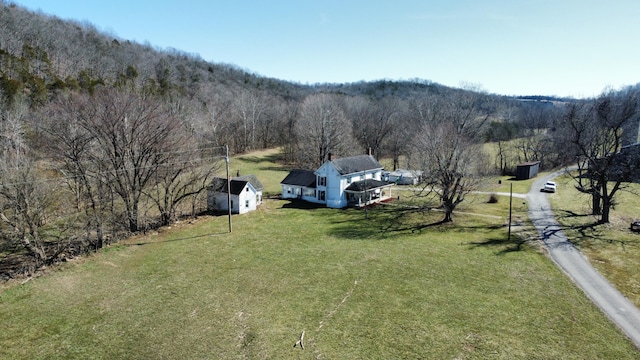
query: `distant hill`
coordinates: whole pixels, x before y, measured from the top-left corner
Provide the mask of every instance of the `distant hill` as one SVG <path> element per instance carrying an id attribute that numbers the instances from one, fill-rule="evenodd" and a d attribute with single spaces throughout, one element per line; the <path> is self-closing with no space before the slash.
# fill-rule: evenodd
<path id="1" fill-rule="evenodd" d="M 297 84 L 259 76 L 234 65 L 206 62 L 197 56 L 173 49 L 163 50 L 114 37 L 101 32 L 90 24 L 63 20 L 56 17 L 28 11 L 18 6 L 3 1 L 0 6 L 0 90 L 5 99 L 10 100 L 18 94 L 25 94 L 34 103 L 42 103 L 56 91 L 68 89 L 90 91 L 97 86 L 121 86 L 127 83 L 134 83 L 162 93 L 173 93 L 193 98 L 210 86 L 222 87 L 227 91 L 243 88 L 268 89 L 271 93 L 286 97 L 307 91 L 307 87 Z"/>
<path id="2" fill-rule="evenodd" d="M 339 84 L 321 83 L 309 85 L 290 82 L 258 75 L 237 65 L 207 62 L 198 56 L 175 49 L 158 49 L 149 44 L 141 44 L 98 31 L 93 25 L 83 22 L 62 20 L 54 16 L 32 12 L 5 0 L 0 1 L 0 105 L 11 106 L 18 101 L 33 110 L 46 105 L 59 94 L 74 92 L 85 92 L 91 94 L 98 88 L 123 88 L 163 97 L 172 109 L 179 112 L 193 130 L 215 144 L 228 144 L 232 152 L 242 152 L 254 149 L 278 146 L 285 146 L 290 157 L 296 156 L 294 127 L 306 98 L 314 94 L 329 93 L 342 98 L 340 103 L 346 118 L 358 128 L 363 116 L 375 116 L 376 107 L 394 108 L 396 121 L 409 121 L 418 115 L 410 113 L 427 97 L 461 97 L 465 94 L 474 94 L 479 106 L 497 120 L 515 122 L 532 120 L 521 115 L 533 108 L 571 100 L 545 96 L 521 96 L 516 98 L 449 87 L 425 79 L 397 80 L 386 79 Z M 370 141 L 358 135 L 352 142 L 354 151 L 359 147 L 371 147 Z M 377 150 L 384 151 L 380 141 L 376 140 Z M 363 103 L 371 108 L 363 112 Z M 384 99 L 385 105 L 375 105 Z"/>
<path id="3" fill-rule="evenodd" d="M 56 91 L 71 90 L 91 91 L 97 86 L 117 86 L 134 85 L 154 92 L 204 101 L 214 92 L 218 94 L 232 94 L 242 90 L 267 91 L 270 95 L 285 99 L 301 99 L 314 92 L 329 92 L 351 96 L 365 96 L 375 99 L 390 96 L 404 98 L 420 93 L 445 94 L 459 90 L 421 79 L 403 80 L 382 80 L 339 84 L 319 84 L 305 85 L 261 76 L 233 64 L 214 63 L 205 61 L 198 56 L 175 49 L 158 49 L 149 44 L 140 44 L 99 31 L 89 23 L 65 20 L 41 13 L 35 13 L 14 4 L 0 0 L 0 90 L 5 99 L 10 101 L 19 94 L 24 94 L 35 105 L 45 103 Z"/>
<path id="4" fill-rule="evenodd" d="M 567 103 L 576 100 L 572 98 L 562 97 L 551 96 L 535 95 L 531 95 L 527 96 L 517 96 L 513 98 L 522 101 L 526 101 L 542 103 Z"/>

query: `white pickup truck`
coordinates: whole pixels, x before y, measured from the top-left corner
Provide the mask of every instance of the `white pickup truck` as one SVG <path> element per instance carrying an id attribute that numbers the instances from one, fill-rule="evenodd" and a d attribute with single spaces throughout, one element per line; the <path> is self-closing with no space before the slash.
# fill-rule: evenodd
<path id="1" fill-rule="evenodd" d="M 544 186 L 541 190 L 541 191 L 555 193 L 556 191 L 557 186 L 555 182 L 551 181 L 547 181 L 544 185 Z"/>

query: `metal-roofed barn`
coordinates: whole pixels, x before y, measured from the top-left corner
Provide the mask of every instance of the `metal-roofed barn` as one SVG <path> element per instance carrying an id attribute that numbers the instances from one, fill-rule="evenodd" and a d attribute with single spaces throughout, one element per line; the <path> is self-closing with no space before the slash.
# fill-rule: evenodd
<path id="1" fill-rule="evenodd" d="M 516 177 L 516 180 L 524 180 L 533 178 L 538 175 L 539 169 L 540 161 L 534 161 L 522 163 L 517 165 L 515 177 Z"/>

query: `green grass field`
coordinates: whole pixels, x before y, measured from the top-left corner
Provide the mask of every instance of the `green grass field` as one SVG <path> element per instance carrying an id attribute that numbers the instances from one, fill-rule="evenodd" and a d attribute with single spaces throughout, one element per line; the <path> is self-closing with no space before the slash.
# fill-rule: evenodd
<path id="1" fill-rule="evenodd" d="M 0 359 L 17 359 L 379 359 L 420 358 L 431 359 L 638 359 L 638 351 L 541 251 L 535 242 L 521 242 L 532 230 L 518 226 L 511 241 L 507 240 L 508 198 L 501 197 L 497 204 L 486 204 L 486 195 L 475 195 L 454 216 L 454 224 L 427 226 L 442 218 L 437 211 L 416 212 L 405 209 L 399 201 L 365 211 L 318 208 L 268 198 L 258 211 L 233 217 L 233 233 L 228 233 L 226 216 L 207 216 L 126 241 L 85 259 L 76 260 L 28 282 L 6 284 L 0 295 Z M 279 182 L 287 174 L 260 154 L 232 161 L 231 170 L 257 174 L 268 190 L 277 192 Z M 304 330 L 305 350 L 292 347 Z M 516 216 L 525 216 L 526 205 L 514 206 Z"/>

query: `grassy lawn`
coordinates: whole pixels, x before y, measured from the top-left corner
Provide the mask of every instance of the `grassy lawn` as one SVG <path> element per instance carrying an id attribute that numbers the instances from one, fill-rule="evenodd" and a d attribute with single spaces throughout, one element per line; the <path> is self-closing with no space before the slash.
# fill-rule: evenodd
<path id="1" fill-rule="evenodd" d="M 235 157 L 230 160 L 230 175 L 235 176 L 239 170 L 241 175 L 255 174 L 265 187 L 263 193 L 265 197 L 272 195 L 279 195 L 281 192 L 280 182 L 286 177 L 290 169 L 283 168 L 282 166 L 275 164 L 280 155 L 279 149 L 268 149 L 270 150 L 259 151 L 246 155 Z"/>
<path id="2" fill-rule="evenodd" d="M 640 252 L 640 234 L 631 232 L 629 228 L 631 222 L 640 219 L 640 197 L 634 193 L 640 193 L 640 184 L 631 184 L 627 191 L 620 191 L 616 197 L 617 204 L 610 217 L 610 224 L 596 224 L 598 218 L 590 215 L 590 197 L 577 191 L 574 186 L 575 182 L 568 176 L 557 178 L 558 192 L 549 196 L 551 202 L 559 222 L 565 226 L 565 232 L 571 240 L 589 259 L 594 267 L 628 298 L 640 307 Z"/>
<path id="3" fill-rule="evenodd" d="M 233 233 L 227 233 L 227 217 L 204 217 L 134 238 L 25 283 L 6 285 L 0 296 L 0 358 L 15 359 L 126 359 L 242 359 L 246 358 L 297 359 L 393 359 L 404 358 L 453 359 L 518 358 L 555 359 L 638 358 L 637 350 L 533 243 L 518 241 L 530 230 L 518 229 L 512 241 L 505 240 L 508 199 L 502 196 L 497 204 L 486 204 L 487 195 L 475 195 L 454 216 L 455 224 L 430 226 L 443 215 L 435 211 L 416 212 L 404 209 L 400 201 L 365 211 L 316 208 L 269 198 L 257 212 L 233 217 Z M 242 174 L 256 173 L 269 191 L 277 191 L 279 182 L 286 174 L 269 161 L 249 156 L 231 160 L 231 172 L 237 163 Z M 292 347 L 305 330 L 305 350 Z M 514 206 L 516 216 L 524 216 L 525 205 Z"/>

